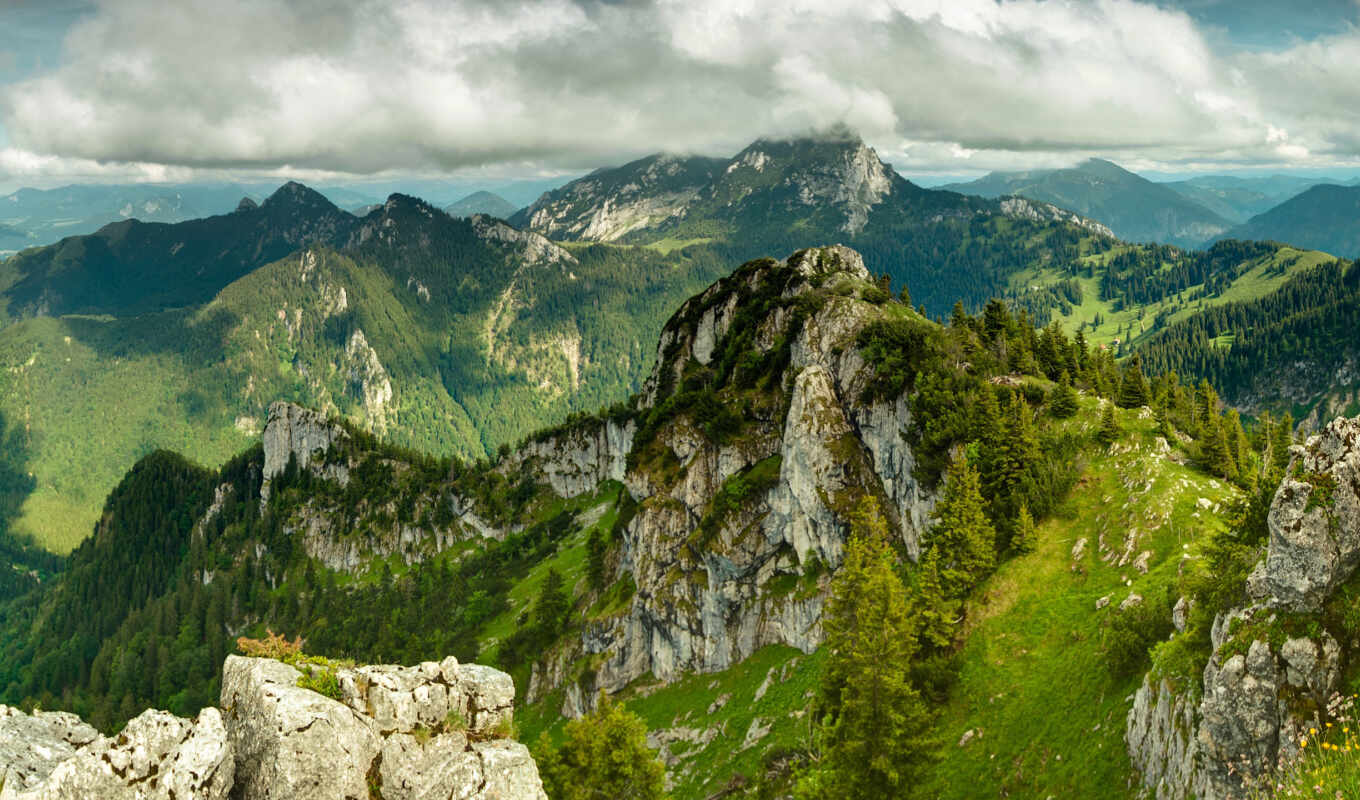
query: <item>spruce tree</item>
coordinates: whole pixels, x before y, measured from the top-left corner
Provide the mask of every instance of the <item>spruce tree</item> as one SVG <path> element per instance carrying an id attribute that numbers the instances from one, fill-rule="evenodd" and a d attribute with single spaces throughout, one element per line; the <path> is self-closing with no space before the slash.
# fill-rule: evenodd
<path id="1" fill-rule="evenodd" d="M 1117 400 L 1120 407 L 1132 409 L 1148 405 L 1150 399 L 1148 386 L 1141 368 L 1141 358 L 1135 353 L 1127 362 L 1123 371 Z"/>
<path id="2" fill-rule="evenodd" d="M 587 541 L 587 576 L 590 587 L 596 591 L 603 590 L 605 582 L 607 546 L 598 526 L 591 531 Z"/>
<path id="3" fill-rule="evenodd" d="M 1287 470 L 1290 458 L 1289 449 L 1293 442 L 1293 436 L 1294 420 L 1291 413 L 1286 412 L 1278 421 L 1273 432 L 1271 446 L 1272 467 L 1281 474 Z"/>
<path id="4" fill-rule="evenodd" d="M 1069 373 L 1064 369 L 1060 374 L 1056 385 L 1049 395 L 1048 406 L 1050 414 L 1057 419 L 1067 419 L 1075 415 L 1078 409 L 1078 399 L 1076 393 L 1071 384 Z"/>
<path id="5" fill-rule="evenodd" d="M 1101 427 L 1096 436 L 1098 442 L 1106 446 L 1110 445 L 1122 436 L 1122 430 L 1115 413 L 1114 404 L 1106 402 L 1103 407 L 1101 422 Z"/>
<path id="6" fill-rule="evenodd" d="M 554 568 L 549 570 L 545 578 L 535 605 L 535 621 L 544 635 L 550 641 L 557 636 L 565 622 L 569 606 L 563 576 Z"/>
<path id="7" fill-rule="evenodd" d="M 533 753 L 547 795 L 554 800 L 595 800 L 599 798 L 626 798 L 630 800 L 660 800 L 665 797 L 665 769 L 657 754 L 646 745 L 647 727 L 641 718 L 611 700 L 602 691 L 595 710 L 578 720 L 569 721 L 565 727 L 565 740 L 561 747 L 554 747 L 546 731 L 538 740 Z"/>
<path id="8" fill-rule="evenodd" d="M 1214 474 L 1229 480 L 1237 478 L 1236 465 L 1231 452 L 1222 420 L 1214 415 L 1204 424 L 1199 441 L 1201 460 L 1206 468 Z"/>
<path id="9" fill-rule="evenodd" d="M 822 621 L 825 633 L 824 648 L 829 655 L 823 674 L 819 711 L 822 752 L 816 764 L 799 778 L 797 796 L 805 798 L 837 797 L 853 800 L 905 797 L 923 777 L 931 757 L 928 708 L 910 681 L 910 665 L 917 648 L 917 629 L 905 589 L 895 569 L 893 552 L 887 540 L 887 526 L 875 500 L 866 496 L 852 522 L 852 534 L 841 565 L 833 579 Z"/>
<path id="10" fill-rule="evenodd" d="M 1023 554 L 1033 552 L 1037 546 L 1037 527 L 1026 505 L 1022 504 L 1017 515 L 1013 540 L 1013 546 L 1016 551 Z"/>
<path id="11" fill-rule="evenodd" d="M 956 596 L 965 594 L 992 570 L 995 562 L 995 531 L 984 510 L 985 506 L 981 493 L 978 474 L 961 452 L 951 463 L 947 472 L 942 496 L 935 513 L 936 524 L 931 533 L 933 547 L 937 547 L 949 581 L 948 590 Z"/>
<path id="12" fill-rule="evenodd" d="M 919 637 L 922 642 L 938 648 L 945 648 L 952 642 L 954 625 L 960 603 L 945 592 L 938 548 L 933 546 L 928 548 L 922 557 L 914 604 L 919 627 Z"/>

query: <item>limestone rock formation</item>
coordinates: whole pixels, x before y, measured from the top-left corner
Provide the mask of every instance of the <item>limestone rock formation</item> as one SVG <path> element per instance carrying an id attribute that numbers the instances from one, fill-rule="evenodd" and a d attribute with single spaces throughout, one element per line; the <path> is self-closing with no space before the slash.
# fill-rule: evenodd
<path id="1" fill-rule="evenodd" d="M 262 437 L 264 456 L 264 483 L 261 493 L 263 499 L 268 499 L 270 483 L 274 477 L 284 472 L 290 460 L 295 459 L 299 468 L 307 468 L 326 453 L 339 440 L 348 438 L 347 432 L 340 426 L 329 420 L 324 414 L 286 402 L 275 402 L 270 405 L 268 418 Z M 326 476 L 345 484 L 348 480 L 348 470 L 334 465 L 326 471 Z"/>
<path id="2" fill-rule="evenodd" d="M 514 688 L 509 676 L 488 667 L 460 664 L 452 658 L 411 667 L 374 665 L 336 670 L 340 699 L 333 699 L 296 685 L 302 672 L 274 660 L 230 656 L 224 666 L 222 699 L 236 756 L 237 792 L 247 800 L 296 797 L 393 798 L 459 797 L 474 800 L 508 797 L 544 798 L 536 767 L 523 744 L 499 738 L 511 720 Z"/>
<path id="3" fill-rule="evenodd" d="M 626 475 L 626 461 L 637 427 L 635 420 L 616 421 L 611 419 L 594 424 L 574 426 L 543 438 L 530 440 L 504 460 L 499 469 L 507 475 L 519 474 L 527 465 L 546 481 L 555 493 L 564 498 L 572 498 L 595 491 L 602 480 L 623 481 Z"/>
<path id="4" fill-rule="evenodd" d="M 1157 800 L 1214 800 L 1243 795 L 1245 783 L 1269 774 L 1278 763 L 1297 756 L 1301 734 L 1309 727 L 1320 724 L 1320 715 L 1340 683 L 1342 650 L 1318 613 L 1336 588 L 1353 575 L 1360 560 L 1360 419 L 1337 419 L 1294 451 L 1290 466 L 1268 514 L 1269 540 L 1266 555 L 1247 580 L 1247 605 L 1217 615 L 1211 630 L 1212 651 L 1200 685 L 1189 690 L 1148 678 L 1137 693 L 1127 719 L 1126 738 L 1132 762 Z M 1306 637 L 1297 632 L 1312 627 L 1316 632 Z"/>
<path id="5" fill-rule="evenodd" d="M 92 797 L 111 800 L 172 800 L 179 797 L 200 800 L 226 800 L 232 787 L 234 763 L 231 747 L 221 715 L 215 708 L 204 709 L 195 720 L 182 719 L 162 711 L 149 710 L 130 721 L 115 738 L 104 738 L 73 715 L 38 712 L 29 717 L 0 706 L 0 767 L 5 773 L 0 795 L 5 800 L 76 800 Z"/>
<path id="6" fill-rule="evenodd" d="M 1317 611 L 1326 597 L 1360 565 L 1360 421 L 1338 418 L 1295 451 L 1289 472 L 1276 494 L 1269 517 L 1270 541 L 1265 566 L 1265 579 L 1272 606 L 1295 611 Z"/>
<path id="7" fill-rule="evenodd" d="M 297 685 L 303 674 L 293 667 L 271 659 L 229 656 L 223 668 L 222 709 L 205 708 L 194 721 L 151 709 L 130 721 L 116 737 L 106 738 L 72 714 L 43 712 L 28 714 L 0 705 L 0 800 L 191 800 L 330 798 L 360 800 L 546 800 L 535 762 L 522 744 L 505 738 L 513 713 L 514 686 L 508 675 L 484 666 L 458 663 L 454 658 L 412 666 L 375 665 L 337 669 L 338 700 Z"/>
<path id="8" fill-rule="evenodd" d="M 749 410 L 739 435 L 720 440 L 706 432 L 707 419 L 691 414 L 676 414 L 639 443 L 635 436 L 622 481 L 639 506 L 624 531 L 621 573 L 630 576 L 638 589 L 629 607 L 618 615 L 588 623 L 582 637 L 535 665 L 528 694 L 530 701 L 563 686 L 565 713 L 576 715 L 589 708 L 599 687 L 614 692 L 647 672 L 666 682 L 687 672 L 724 670 L 766 644 L 784 644 L 809 652 L 821 644 L 820 618 L 827 570 L 840 564 L 850 511 L 866 492 L 877 497 L 910 554 L 916 554 L 935 496 L 912 475 L 916 462 L 907 438 L 913 421 L 905 398 L 865 401 L 865 388 L 872 375 L 857 347 L 857 334 L 880 314 L 877 307 L 857 296 L 872 282 L 860 256 L 849 248 L 834 246 L 800 251 L 784 262 L 753 262 L 684 304 L 662 331 L 656 364 L 639 401 L 644 412 L 667 402 L 696 364 L 712 370 L 735 336 L 752 348 L 751 357 L 767 357 L 781 366 L 776 379 L 788 402 Z M 741 312 L 756 297 L 771 298 L 771 311 L 753 320 Z M 570 666 L 588 656 L 593 668 L 588 676 L 573 676 Z M 741 493 L 739 503 L 720 506 L 714 498 Z M 789 586 L 792 577 L 802 589 L 774 591 L 773 585 Z"/>

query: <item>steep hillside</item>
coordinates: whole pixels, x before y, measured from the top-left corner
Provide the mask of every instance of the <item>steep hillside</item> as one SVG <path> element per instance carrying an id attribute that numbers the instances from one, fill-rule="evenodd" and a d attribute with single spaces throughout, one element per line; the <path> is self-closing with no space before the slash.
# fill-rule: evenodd
<path id="1" fill-rule="evenodd" d="M 1222 234 L 1231 227 L 1231 222 L 1193 199 L 1163 184 L 1155 183 L 1105 160 L 1091 159 L 1072 168 L 1011 173 L 993 173 L 972 182 L 948 185 L 940 188 L 990 198 L 1017 195 L 1066 208 L 1107 225 L 1119 238 L 1134 242 L 1155 242 L 1195 247 Z"/>
<path id="2" fill-rule="evenodd" d="M 604 241 L 614 241 L 637 229 L 656 225 L 675 215 L 684 213 L 701 188 L 708 184 L 722 165 L 721 159 L 664 154 L 649 156 L 616 168 L 603 168 L 546 194 L 510 218 L 512 223 L 554 239 Z"/>
<path id="3" fill-rule="evenodd" d="M 23 471 L 36 476 L 15 528 L 64 553 L 87 535 L 107 492 L 140 454 L 171 447 L 205 463 L 219 464 L 259 433 L 270 402 L 281 397 L 323 408 L 359 422 L 397 443 L 436 453 L 476 459 L 522 437 L 547 420 L 602 406 L 639 389 L 651 365 L 650 346 L 669 309 L 720 274 L 718 262 L 597 245 L 567 251 L 484 216 L 457 221 L 413 198 L 397 197 L 356 223 L 349 248 L 340 251 L 319 247 L 260 268 L 227 286 L 206 306 L 135 317 L 44 317 L 23 321 L 0 332 L 0 358 L 9 370 L 0 385 L 0 408 L 24 425 Z"/>
<path id="4" fill-rule="evenodd" d="M 1297 246 L 1322 250 L 1344 258 L 1353 258 L 1360 255 L 1360 186 L 1320 185 L 1315 186 L 1234 228 L 1223 235 L 1235 238 L 1281 241 Z"/>

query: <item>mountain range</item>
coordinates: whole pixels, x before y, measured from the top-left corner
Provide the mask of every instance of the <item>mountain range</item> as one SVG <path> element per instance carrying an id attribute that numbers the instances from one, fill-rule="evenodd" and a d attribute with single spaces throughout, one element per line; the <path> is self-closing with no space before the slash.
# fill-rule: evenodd
<path id="1" fill-rule="evenodd" d="M 0 333 L 0 359 L 9 370 L 0 386 L 0 411 L 21 432 L 11 452 L 13 474 L 35 476 L 15 483 L 12 528 L 62 551 L 84 538 L 106 493 L 139 454 L 170 446 L 198 461 L 218 464 L 260 431 L 271 400 L 291 399 L 353 420 L 404 446 L 468 458 L 486 457 L 550 420 L 610 404 L 640 387 L 653 358 L 647 347 L 673 306 L 738 262 L 820 241 L 842 241 L 859 249 L 869 270 L 937 317 L 958 301 L 973 310 L 1001 296 L 1040 325 L 1052 319 L 1122 353 L 1143 347 L 1168 326 L 1241 300 L 1270 296 L 1292 279 L 1332 260 L 1326 254 L 1274 245 L 1198 253 L 1122 244 L 1103 225 L 1050 204 L 1012 197 L 992 200 L 919 187 L 902 178 L 849 132 L 837 131 L 814 139 L 757 141 L 729 159 L 659 155 L 595 173 L 547 193 L 511 218 L 528 231 L 483 215 L 460 220 L 415 198 L 397 194 L 359 218 L 300 184 L 287 184 L 258 205 L 247 198 L 232 213 L 176 224 L 124 221 L 0 263 L 0 295 L 8 324 Z M 1225 381 L 1225 392 L 1253 409 L 1278 408 L 1287 394 L 1301 417 L 1323 400 L 1336 381 L 1314 377 L 1304 395 Z M 1319 377 L 1349 345 L 1299 354 Z M 1208 368 L 1187 344 L 1177 370 L 1193 375 Z"/>
<path id="2" fill-rule="evenodd" d="M 1105 160 L 1090 159 L 1072 168 L 1008 173 L 995 172 L 972 182 L 948 185 L 941 188 L 984 197 L 1019 195 L 1066 208 L 1106 224 L 1118 238 L 1136 242 L 1158 242 L 1194 247 L 1227 231 L 1233 225 L 1230 221 L 1170 186 L 1152 182 Z"/>
<path id="3" fill-rule="evenodd" d="M 1241 239 L 1275 240 L 1326 251 L 1345 258 L 1360 257 L 1360 187 L 1324 184 L 1315 186 L 1228 231 L 1225 236 Z"/>
<path id="4" fill-rule="evenodd" d="M 461 217 L 471 216 L 475 214 L 483 214 L 504 219 L 509 218 L 517 211 L 517 207 L 497 194 L 486 191 L 477 191 L 444 208 L 450 216 Z"/>

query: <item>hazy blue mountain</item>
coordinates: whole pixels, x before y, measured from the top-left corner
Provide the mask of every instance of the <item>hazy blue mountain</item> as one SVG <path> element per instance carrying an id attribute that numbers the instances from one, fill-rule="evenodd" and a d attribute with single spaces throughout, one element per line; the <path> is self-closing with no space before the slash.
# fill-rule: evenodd
<path id="1" fill-rule="evenodd" d="M 1320 250 L 1348 259 L 1360 256 L 1360 186 L 1324 185 L 1315 186 L 1223 234 L 1225 238 L 1275 240 L 1302 247 Z"/>
<path id="2" fill-rule="evenodd" d="M 476 214 L 485 214 L 499 218 L 506 219 L 514 215 L 518 208 L 502 197 L 492 192 L 484 191 L 477 191 L 448 206 L 444 210 L 452 216 L 467 217 Z"/>
<path id="3" fill-rule="evenodd" d="M 1165 185 L 1155 183 L 1105 160 L 1091 159 L 1072 168 L 1021 172 L 995 172 L 969 183 L 951 184 L 940 188 L 992 198 L 1008 195 L 1019 195 L 1066 208 L 1105 224 L 1120 238 L 1140 242 L 1152 241 L 1194 247 L 1226 231 L 1232 225 L 1228 219 Z"/>
<path id="4" fill-rule="evenodd" d="M 1289 175 L 1274 175 L 1262 177 L 1201 176 L 1182 181 L 1167 182 L 1163 184 L 1225 218 L 1239 224 L 1314 186 L 1322 184 L 1340 184 L 1342 181 Z"/>

